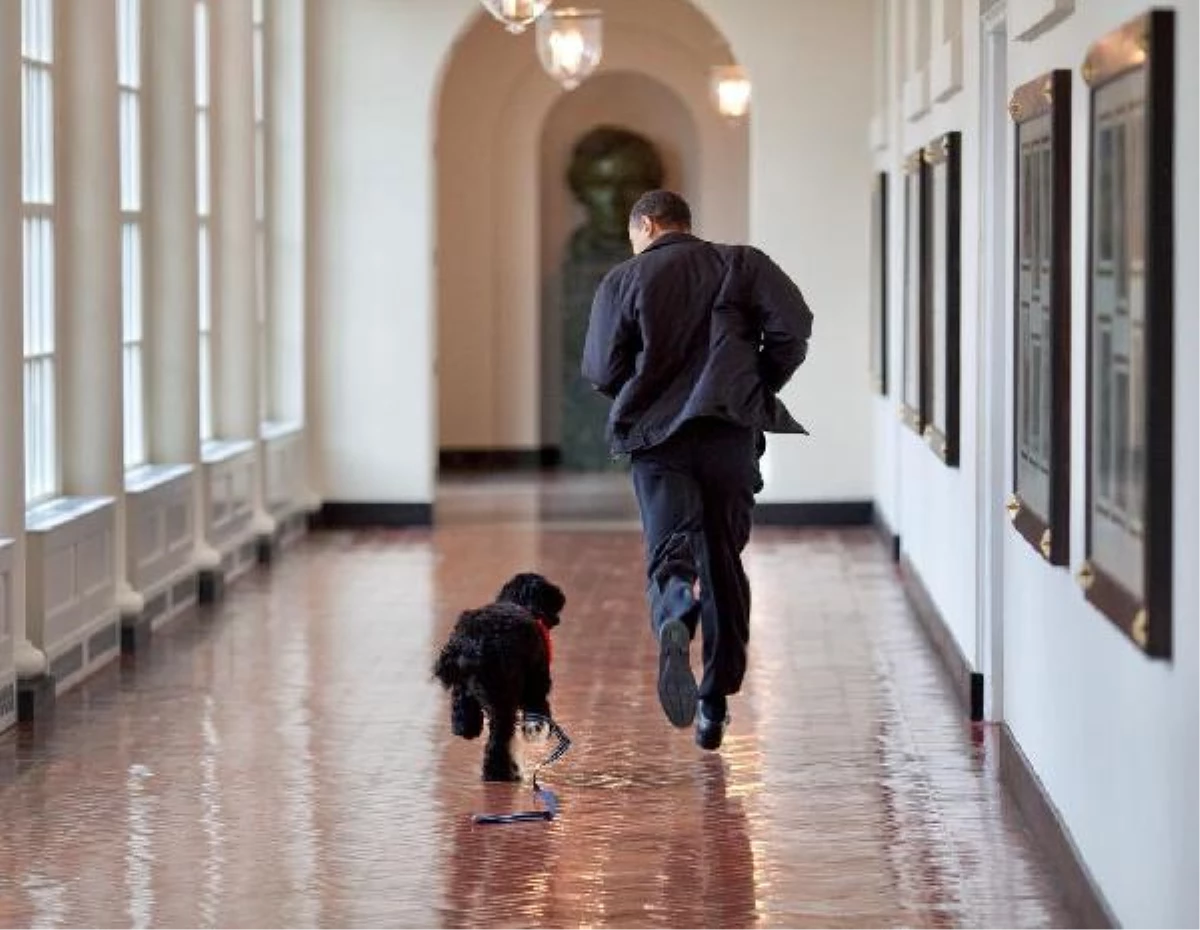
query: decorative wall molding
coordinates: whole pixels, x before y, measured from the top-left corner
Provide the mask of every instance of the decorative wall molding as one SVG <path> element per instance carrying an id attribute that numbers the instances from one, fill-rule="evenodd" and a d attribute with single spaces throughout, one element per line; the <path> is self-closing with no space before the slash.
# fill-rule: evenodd
<path id="1" fill-rule="evenodd" d="M 960 33 L 942 44 L 934 50 L 929 67 L 930 94 L 936 102 L 945 102 L 963 89 L 963 72 L 962 37 Z"/>
<path id="2" fill-rule="evenodd" d="M 868 144 L 871 152 L 884 152 L 888 147 L 887 116 L 887 110 L 875 114 L 870 121 L 868 129 Z"/>
<path id="3" fill-rule="evenodd" d="M 905 81 L 904 90 L 904 114 L 906 119 L 911 122 L 917 121 L 929 111 L 930 101 L 930 79 L 929 70 L 927 66 L 920 69 Z"/>
<path id="4" fill-rule="evenodd" d="M 1060 23 L 1072 14 L 1075 8 L 1075 0 L 1007 0 L 1008 23 L 1011 35 L 1018 41 L 1032 41 Z"/>

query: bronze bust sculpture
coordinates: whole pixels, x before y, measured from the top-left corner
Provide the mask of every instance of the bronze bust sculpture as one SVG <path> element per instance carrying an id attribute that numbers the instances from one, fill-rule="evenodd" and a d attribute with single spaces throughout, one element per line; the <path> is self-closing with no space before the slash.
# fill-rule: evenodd
<path id="1" fill-rule="evenodd" d="M 662 160 L 652 143 L 637 133 L 611 126 L 600 126 L 584 135 L 575 146 L 567 175 L 567 182 L 576 199 L 587 210 L 587 220 L 572 236 L 570 251 L 571 257 L 612 257 L 616 250 L 628 256 L 627 224 L 630 209 L 642 193 L 662 186 L 664 175 Z"/>
<path id="2" fill-rule="evenodd" d="M 587 219 L 571 235 L 562 264 L 561 306 L 563 339 L 562 464 L 571 469 L 602 470 L 614 468 L 604 433 L 609 403 L 582 380 L 579 368 L 593 295 L 605 272 L 632 255 L 627 231 L 630 208 L 643 192 L 663 187 L 664 167 L 658 152 L 648 139 L 628 130 L 602 125 L 586 133 L 575 145 L 566 179 L 573 196 L 587 211 Z"/>

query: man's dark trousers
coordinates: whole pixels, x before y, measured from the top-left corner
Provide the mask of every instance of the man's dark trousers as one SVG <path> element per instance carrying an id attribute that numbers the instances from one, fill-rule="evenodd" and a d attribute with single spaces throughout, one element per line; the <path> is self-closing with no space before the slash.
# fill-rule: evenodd
<path id="1" fill-rule="evenodd" d="M 761 486 L 754 431 L 715 418 L 691 420 L 661 444 L 632 454 L 632 471 L 645 537 L 651 625 L 656 637 L 667 619 L 682 619 L 694 638 L 698 620 L 702 628 L 704 670 L 698 691 L 701 699 L 720 699 L 738 692 L 746 669 L 746 651 L 749 639 L 750 587 L 741 563 L 741 553 L 749 540 L 755 491 Z M 697 578 L 701 588 L 700 610 L 693 609 L 692 589 Z"/>

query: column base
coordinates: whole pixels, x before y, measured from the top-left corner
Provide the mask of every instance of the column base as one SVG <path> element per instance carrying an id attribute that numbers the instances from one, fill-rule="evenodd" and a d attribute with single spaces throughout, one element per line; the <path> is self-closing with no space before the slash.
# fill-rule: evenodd
<path id="1" fill-rule="evenodd" d="M 273 533 L 268 535 L 259 535 L 256 539 L 256 560 L 258 565 L 263 566 L 269 566 L 273 563 L 277 546 L 277 540 L 275 534 Z"/>
<path id="2" fill-rule="evenodd" d="M 145 612 L 123 616 L 121 620 L 120 641 L 122 655 L 135 655 L 144 651 L 148 648 L 152 635 L 152 618 Z"/>
<path id="3" fill-rule="evenodd" d="M 56 683 L 54 677 L 46 672 L 35 677 L 18 679 L 17 688 L 17 714 L 19 723 L 33 723 L 45 720 L 53 715 L 56 701 Z"/>
<path id="4" fill-rule="evenodd" d="M 198 572 L 197 579 L 197 603 L 201 605 L 209 605 L 214 604 L 223 598 L 225 586 L 225 573 L 221 567 L 209 569 L 203 569 Z"/>

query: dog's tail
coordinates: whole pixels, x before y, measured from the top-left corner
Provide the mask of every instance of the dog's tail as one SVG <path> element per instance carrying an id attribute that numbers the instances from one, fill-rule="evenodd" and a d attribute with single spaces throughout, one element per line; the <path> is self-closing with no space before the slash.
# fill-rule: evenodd
<path id="1" fill-rule="evenodd" d="M 442 684 L 444 688 L 449 689 L 469 679 L 482 664 L 482 652 L 478 643 L 473 641 L 455 639 L 445 645 L 433 666 L 433 674 Z"/>

